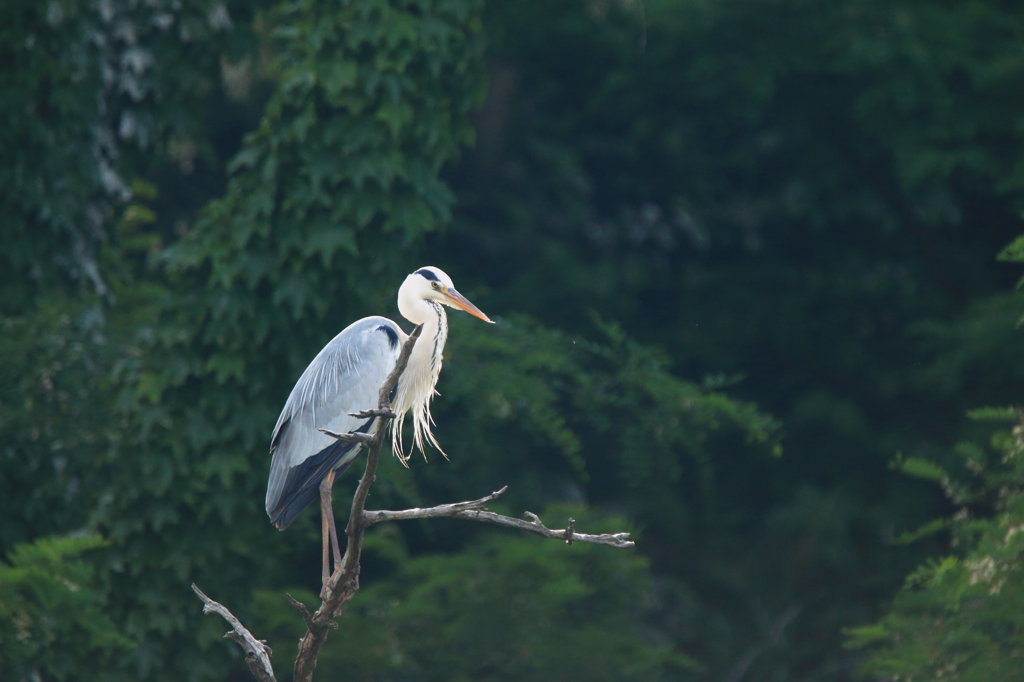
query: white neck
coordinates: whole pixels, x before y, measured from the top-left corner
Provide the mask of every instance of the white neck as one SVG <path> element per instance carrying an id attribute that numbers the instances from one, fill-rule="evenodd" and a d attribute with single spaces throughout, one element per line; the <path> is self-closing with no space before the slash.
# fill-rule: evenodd
<path id="1" fill-rule="evenodd" d="M 440 372 L 448 330 L 447 316 L 442 305 L 434 301 L 422 301 L 423 305 L 427 310 L 422 321 L 423 329 L 418 340 L 412 351 L 407 371 L 412 370 L 417 374 L 430 375 L 430 390 L 432 394 Z"/>
<path id="2" fill-rule="evenodd" d="M 401 311 L 406 318 L 422 324 L 423 328 L 411 353 L 408 364 L 400 379 L 393 407 L 397 417 L 393 425 L 393 442 L 395 453 L 401 457 L 401 425 L 407 412 L 412 411 L 414 430 L 414 444 L 422 453 L 424 439 L 440 451 L 441 449 L 431 433 L 430 404 L 441 369 L 444 346 L 447 338 L 448 324 L 443 306 L 437 302 L 419 299 Z"/>

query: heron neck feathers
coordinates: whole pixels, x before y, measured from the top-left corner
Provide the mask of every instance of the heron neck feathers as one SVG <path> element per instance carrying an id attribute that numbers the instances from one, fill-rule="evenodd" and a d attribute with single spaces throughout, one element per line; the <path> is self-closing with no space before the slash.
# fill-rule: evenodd
<path id="1" fill-rule="evenodd" d="M 424 453 L 424 444 L 428 443 L 443 453 L 431 430 L 430 403 L 436 392 L 435 388 L 441 369 L 448 327 L 446 313 L 438 302 L 420 300 L 426 313 L 422 318 L 423 329 L 411 353 L 408 364 L 400 379 L 394 402 L 396 417 L 393 424 L 392 438 L 393 451 L 403 462 L 408 458 L 402 445 L 402 425 L 407 414 L 411 412 L 413 420 L 415 448 Z M 403 309 L 403 316 L 414 321 Z"/>

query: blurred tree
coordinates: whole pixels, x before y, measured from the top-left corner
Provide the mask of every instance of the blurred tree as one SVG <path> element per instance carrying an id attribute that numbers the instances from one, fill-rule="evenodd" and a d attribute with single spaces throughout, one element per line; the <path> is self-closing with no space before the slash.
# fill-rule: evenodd
<path id="1" fill-rule="evenodd" d="M 651 608 L 654 591 L 644 557 L 632 551 L 618 552 L 605 547 L 545 541 L 492 527 L 482 531 L 460 553 L 410 553 L 397 526 L 377 528 L 368 538 L 368 560 L 375 570 L 365 573 L 366 587 L 339 621 L 339 628 L 320 658 L 319 675 L 326 678 L 348 677 L 363 680 L 527 680 L 531 679 L 666 680 L 694 672 L 693 662 L 673 652 L 664 636 L 643 626 L 645 612 Z M 271 625 L 274 641 L 290 641 L 301 635 L 302 623 L 282 607 L 279 592 L 267 592 L 257 595 L 257 618 Z M 570 515 L 588 528 L 625 528 L 623 519 L 605 518 L 581 506 L 546 509 L 541 517 L 552 522 Z M 465 530 L 462 521 L 436 520 L 431 524 L 451 524 Z"/>
<path id="2" fill-rule="evenodd" d="M 114 3 L 6 3 L 0 13 L 0 47 L 5 65 L 0 141 L 7 161 L 0 171 L 5 278 L 1 285 L 0 387 L 5 407 L 0 423 L 4 435 L 0 461 L 8 491 L 4 499 L 21 513 L 0 529 L 0 540 L 5 546 L 80 523 L 96 502 L 85 482 L 99 453 L 110 447 L 109 368 L 122 349 L 121 325 L 132 327 L 131 310 L 152 291 L 134 287 L 145 273 L 146 258 L 159 244 L 159 237 L 146 231 L 155 219 L 147 205 L 155 190 L 145 179 L 159 167 L 173 165 L 172 140 L 203 132 L 203 118 L 193 112 L 219 78 L 220 62 L 238 44 L 226 3 Z M 246 9 L 233 16 L 245 21 Z"/>
<path id="3" fill-rule="evenodd" d="M 492 89 L 479 115 L 480 142 L 452 178 L 461 201 L 454 228 L 433 246 L 440 252 L 459 253 L 489 275 L 491 308 L 502 311 L 534 301 L 531 312 L 544 324 L 579 328 L 592 310 L 617 322 L 639 341 L 666 349 L 671 368 L 686 375 L 743 378 L 729 393 L 754 400 L 785 423 L 787 456 L 773 463 L 745 448 L 717 458 L 717 497 L 726 501 L 700 535 L 707 544 L 692 562 L 670 549 L 674 537 L 651 536 L 654 570 L 669 577 L 665 616 L 680 645 L 724 679 L 809 679 L 852 675 L 853 657 L 838 648 L 842 624 L 866 619 L 928 547 L 894 547 L 888 540 L 942 508 L 943 501 L 924 485 L 896 477 L 887 467 L 893 451 L 936 456 L 964 434 L 957 416 L 978 400 L 959 390 L 988 391 L 986 400 L 1012 400 L 1018 360 L 1000 366 L 986 349 L 1011 355 L 1013 330 L 984 299 L 1014 277 L 990 257 L 1018 228 L 1024 188 L 1016 111 L 1021 102 L 1020 8 L 1004 3 L 929 6 L 861 0 L 827 5 L 801 1 L 711 3 L 663 1 L 489 4 Z M 692 509 L 695 497 L 687 495 L 662 509 Z"/>
<path id="4" fill-rule="evenodd" d="M 82 665 L 87 660 L 98 670 L 116 665 L 117 657 L 132 646 L 105 611 L 107 598 L 103 579 L 83 554 L 103 545 L 102 540 L 93 534 L 75 537 L 46 538 L 15 546 L 8 556 L 8 563 L 0 563 L 0 668 L 7 679 L 82 680 Z"/>
<path id="5" fill-rule="evenodd" d="M 249 589 L 316 579 L 316 571 L 297 570 L 279 558 L 292 555 L 316 566 L 313 523 L 279 536 L 267 525 L 260 506 L 266 468 L 253 465 L 255 453 L 266 452 L 266 430 L 291 382 L 319 346 L 350 318 L 385 310 L 421 236 L 446 220 L 451 194 L 437 176 L 442 163 L 469 134 L 466 116 L 477 96 L 481 65 L 478 10 L 462 2 L 437 2 L 413 11 L 400 3 L 355 3 L 332 9 L 301 2 L 280 6 L 266 17 L 275 56 L 266 67 L 275 85 L 261 122 L 235 158 L 226 196 L 210 205 L 201 220 L 165 257 L 170 281 L 138 338 L 141 349 L 118 364 L 125 438 L 111 453 L 108 502 L 101 511 L 101 527 L 114 542 L 113 556 L 120 568 L 114 587 L 131 636 L 144 643 L 130 660 L 148 675 L 171 674 L 179 667 L 201 678 L 225 663 L 201 648 L 215 625 L 184 635 L 196 612 L 188 594 L 174 590 L 195 578 L 212 594 L 244 609 Z M 616 480 L 635 486 L 634 507 L 654 496 L 671 503 L 670 514 L 686 510 L 675 502 L 680 486 L 691 486 L 707 506 L 701 513 L 712 520 L 717 499 L 708 439 L 717 434 L 741 447 L 744 438 L 771 443 L 775 425 L 753 408 L 670 376 L 657 356 L 634 345 L 613 325 L 604 325 L 605 341 L 579 341 L 579 354 L 562 356 L 570 341 L 535 325 L 509 325 L 494 339 L 477 331 L 449 352 L 451 363 L 465 357 L 462 388 L 453 383 L 453 403 L 475 419 L 453 419 L 445 434 L 454 451 L 478 451 L 491 466 L 465 474 L 473 459 L 411 479 L 396 470 L 378 491 L 382 500 L 464 492 L 475 480 L 487 490 L 504 482 L 502 473 L 533 502 L 557 495 L 620 503 Z M 413 549 L 429 534 L 431 547 L 458 551 L 473 531 L 409 530 Z M 616 432 L 608 429 L 622 412 L 635 426 Z M 545 608 L 543 593 L 522 596 L 536 610 Z M 645 519 L 674 529 L 673 519 L 651 513 Z M 508 450 L 505 435 L 524 439 L 522 449 Z M 169 669 L 164 652 L 170 647 L 182 652 Z M 599 483 L 582 491 L 577 482 L 593 475 Z M 622 648 L 618 670 L 632 665 Z M 560 458 L 545 466 L 552 445 Z M 146 457 L 125 457 L 125 453 L 146 450 Z M 517 468 L 502 464 L 520 457 Z"/>
<path id="6" fill-rule="evenodd" d="M 1024 552 L 1024 541 L 1019 537 L 1024 525 L 1024 413 L 1012 408 L 984 408 L 971 411 L 971 419 L 1005 424 L 990 435 L 987 449 L 976 442 L 962 442 L 954 449 L 958 457 L 954 467 L 919 458 L 909 458 L 899 461 L 901 471 L 940 485 L 956 511 L 950 517 L 931 522 L 906 538 L 908 542 L 943 530 L 950 534 L 952 554 L 926 562 L 907 577 L 906 582 L 878 623 L 849 630 L 847 646 L 868 651 L 869 655 L 863 667 L 864 676 L 882 675 L 896 679 L 1005 680 L 1021 679 L 1021 607 L 1024 602 L 1024 587 L 1020 567 Z M 1000 254 L 1003 260 L 1024 262 L 1019 238 Z M 1003 310 L 1004 318 L 1017 318 L 1024 302 L 1024 293 L 1017 291 L 1014 297 L 1016 315 Z M 978 343 L 962 343 L 966 353 L 975 352 Z M 989 361 L 1000 363 L 999 348 Z M 1016 367 L 1011 359 L 1004 366 L 1012 371 Z M 1001 301 L 993 308 L 1004 309 Z"/>
<path id="7" fill-rule="evenodd" d="M 109 297 L 112 288 L 99 251 L 117 238 L 111 229 L 118 211 L 132 195 L 132 181 L 168 158 L 169 149 L 201 129 L 202 119 L 194 112 L 219 76 L 220 58 L 238 46 L 231 21 L 249 17 L 248 4 L 212 0 L 186 4 L 161 0 L 142 4 L 125 0 L 87 3 L 57 0 L 45 3 L 13 0 L 0 9 L 0 60 L 4 65 L 0 79 L 0 145 L 5 151 L 5 162 L 0 170 L 0 230 L 4 243 L 0 263 L 8 274 L 0 307 L 3 313 L 29 312 L 36 298 L 59 291 L 77 293 L 88 290 Z"/>
<path id="8" fill-rule="evenodd" d="M 219 624 L 201 620 L 187 583 L 194 580 L 247 615 L 294 618 L 266 596 L 318 576 L 313 516 L 287 534 L 273 533 L 261 510 L 269 427 L 294 378 L 322 344 L 353 318 L 392 310 L 395 286 L 410 268 L 433 262 L 451 272 L 500 324 L 484 331 L 454 320 L 437 420 L 452 462 L 383 470 L 375 503 L 428 502 L 476 496 L 509 482 L 512 508 L 543 508 L 554 498 L 613 509 L 640 525 L 643 559 L 597 554 L 578 563 L 526 537 L 507 548 L 522 573 L 567 575 L 554 594 L 523 597 L 502 636 L 555 667 L 561 663 L 524 623 L 547 614 L 557 629 L 582 613 L 597 624 L 621 623 L 626 643 L 658 633 L 632 660 L 593 628 L 573 643 L 611 650 L 606 667 L 624 677 L 666 674 L 732 680 L 849 679 L 859 656 L 839 649 L 841 627 L 877 617 L 876 605 L 939 541 L 897 548 L 888 541 L 943 509 L 939 494 L 888 469 L 892 451 L 952 468 L 948 444 L 971 434 L 957 417 L 970 405 L 1013 401 L 1022 369 L 1012 351 L 1020 296 L 999 294 L 1016 275 L 991 265 L 991 254 L 1018 231 L 1022 192 L 1020 7 L 996 0 L 938 5 L 874 0 L 708 3 L 689 0 L 484 3 L 449 0 L 236 3 L 15 2 L 0 8 L 2 260 L 8 275 L 0 285 L 0 473 L 5 511 L 0 538 L 6 548 L 91 525 L 109 537 L 110 546 L 48 558 L 53 572 L 92 569 L 83 615 L 102 608 L 137 648 L 119 658 L 121 642 L 100 638 L 90 657 L 116 655 L 102 679 L 224 678 L 231 663 L 218 648 Z M 331 642 L 339 671 L 364 641 L 386 676 L 431 678 L 445 648 L 474 650 L 471 598 L 494 604 L 501 584 L 481 577 L 484 558 L 505 552 L 504 540 L 453 523 L 405 525 L 365 573 L 379 578 L 352 626 L 378 619 L 389 646 L 354 633 Z M 618 572 L 633 579 L 635 599 L 595 604 L 586 592 Z M 455 151 L 472 139 L 468 113 L 480 100 L 486 40 L 491 88 L 474 120 L 480 144 L 455 167 Z M 450 623 L 408 632 L 400 619 L 443 607 Z M 785 427 L 786 457 L 769 458 L 781 431 Z M 479 593 L 459 584 L 455 572 L 479 579 Z"/>
<path id="9" fill-rule="evenodd" d="M 721 525 L 722 503 L 715 481 L 720 467 L 712 453 L 755 448 L 767 453 L 775 442 L 777 424 L 753 407 L 670 375 L 656 353 L 632 343 L 614 325 L 602 324 L 595 339 L 568 336 L 521 318 L 500 320 L 496 326 L 462 325 L 452 332 L 442 386 L 444 397 L 435 404 L 439 437 L 452 457 L 451 462 L 412 463 L 415 488 L 397 464 L 373 494 L 380 506 L 417 506 L 476 495 L 509 484 L 506 503 L 514 509 L 539 509 L 555 498 L 627 511 L 642 524 L 638 546 L 654 553 L 673 551 L 695 563 L 704 549 L 698 529 Z M 394 534 L 376 540 L 363 572 L 366 583 L 390 596 L 358 595 L 354 624 L 344 616 L 339 635 L 355 641 L 328 645 L 330 662 L 321 674 L 356 670 L 370 679 L 435 679 L 439 677 L 531 679 L 578 669 L 580 675 L 602 679 L 671 679 L 701 669 L 658 628 L 656 616 L 665 608 L 658 585 L 640 571 L 645 562 L 629 553 L 587 548 L 585 557 L 557 544 L 551 549 L 534 537 L 514 538 L 496 529 L 443 521 L 400 524 L 405 543 Z M 283 599 L 261 592 L 259 617 L 276 625 L 279 639 L 299 624 Z M 452 624 L 434 627 L 409 625 L 411 613 L 422 619 L 440 601 L 432 622 Z M 572 514 L 597 531 L 597 522 L 579 511 Z M 601 632 L 619 638 L 615 647 L 604 641 Z M 435 575 L 429 587 L 420 575 Z M 489 620 L 487 638 L 478 631 Z M 424 588 L 409 591 L 409 581 Z"/>
<path id="10" fill-rule="evenodd" d="M 129 349 L 125 341 L 139 320 L 132 318 L 152 289 L 139 284 L 148 255 L 160 241 L 146 231 L 152 219 L 146 207 L 153 186 L 143 181 L 162 167 L 176 167 L 171 140 L 205 134 L 201 111 L 211 83 L 219 81 L 220 58 L 237 46 L 230 18 L 247 22 L 249 4 L 148 2 L 6 2 L 0 10 L 0 91 L 0 145 L 5 163 L 0 171 L 0 230 L 5 277 L 0 285 L 0 494 L 4 507 L 0 539 L 12 562 L 4 571 L 3 619 L 14 629 L 5 632 L 0 677 L 7 679 L 85 679 L 121 664 L 128 644 L 122 624 L 106 615 L 111 603 L 104 543 L 81 531 L 111 492 L 103 487 L 110 475 L 101 465 L 119 441 L 110 368 Z"/>
<path id="11" fill-rule="evenodd" d="M 973 412 L 975 418 L 1002 421 L 1009 426 L 993 434 L 990 450 L 973 443 L 962 443 L 956 450 L 962 458 L 962 469 L 955 474 L 927 460 L 909 459 L 902 463 L 903 471 L 941 484 L 959 511 L 948 520 L 925 527 L 922 532 L 950 530 L 955 553 L 931 560 L 910 574 L 881 621 L 849 631 L 849 647 L 867 650 L 869 655 L 863 667 L 864 677 L 894 679 L 946 679 L 958 681 L 1021 680 L 1021 636 L 1024 629 L 1024 583 L 1020 566 L 1024 556 L 1024 499 L 1020 483 L 1024 476 L 1024 422 L 1016 410 L 987 408 Z"/>
<path id="12" fill-rule="evenodd" d="M 121 442 L 104 458 L 106 500 L 96 522 L 112 543 L 111 566 L 116 568 L 113 607 L 131 637 L 143 643 L 128 661 L 141 676 L 207 678 L 222 674 L 230 661 L 207 653 L 215 623 L 195 631 L 196 606 L 186 588 L 191 579 L 228 603 L 241 603 L 253 584 L 274 584 L 295 573 L 281 557 L 302 556 L 294 549 L 309 539 L 300 529 L 281 536 L 268 523 L 262 509 L 269 428 L 291 383 L 320 346 L 348 320 L 368 311 L 360 307 L 384 300 L 408 266 L 403 250 L 447 219 L 452 195 L 437 175 L 441 165 L 472 137 L 467 115 L 482 88 L 479 4 L 460 1 L 323 3 L 303 0 L 276 4 L 257 21 L 266 34 L 267 76 L 274 85 L 261 119 L 231 163 L 227 190 L 174 247 L 161 254 L 165 277 L 149 295 L 149 311 L 131 339 L 136 350 L 116 364 Z"/>

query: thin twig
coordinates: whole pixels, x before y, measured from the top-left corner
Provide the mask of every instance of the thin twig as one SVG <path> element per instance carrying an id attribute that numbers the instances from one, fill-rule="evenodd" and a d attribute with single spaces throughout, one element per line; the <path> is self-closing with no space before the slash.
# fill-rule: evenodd
<path id="1" fill-rule="evenodd" d="M 233 628 L 223 636 L 237 642 L 245 654 L 245 659 L 250 671 L 256 679 L 262 682 L 277 682 L 270 659 L 272 651 L 263 641 L 257 640 L 231 612 L 228 608 L 210 598 L 193 582 L 191 588 L 203 602 L 203 614 L 215 613 L 221 616 Z"/>
<path id="2" fill-rule="evenodd" d="M 364 518 L 367 526 L 383 522 L 444 517 L 454 517 L 454 512 L 478 509 L 483 509 L 487 503 L 496 499 L 507 491 L 508 485 L 480 499 L 475 500 L 445 504 L 427 508 L 414 508 L 397 511 L 385 510 L 364 510 Z"/>
<path id="3" fill-rule="evenodd" d="M 527 521 L 482 510 L 471 510 L 453 513 L 452 517 L 456 518 L 472 520 L 504 526 L 535 533 L 547 537 L 562 539 L 569 544 L 573 542 L 581 542 L 605 545 L 617 548 L 629 548 L 635 546 L 634 542 L 629 539 L 630 533 L 624 532 L 609 534 L 591 534 L 576 532 L 570 527 L 563 529 L 552 529 L 537 521 Z"/>
<path id="4" fill-rule="evenodd" d="M 286 593 L 286 597 L 290 605 L 298 611 L 302 617 L 307 627 L 309 627 L 312 618 L 308 607 L 302 602 L 298 600 L 288 593 Z"/>
<path id="5" fill-rule="evenodd" d="M 544 536 L 563 540 L 568 544 L 579 542 L 605 545 L 617 548 L 630 548 L 636 544 L 629 538 L 630 534 L 626 532 L 610 534 L 596 534 L 580 533 L 575 530 L 575 521 L 570 518 L 565 529 L 552 529 L 545 526 L 537 515 L 530 512 L 523 513 L 530 520 L 524 520 L 495 513 L 485 509 L 485 504 L 498 497 L 507 490 L 507 486 L 477 500 L 447 504 L 426 508 L 416 508 L 397 511 L 385 510 L 369 510 L 364 512 L 364 518 L 367 525 L 392 521 L 446 517 L 472 520 L 524 530 Z"/>
<path id="6" fill-rule="evenodd" d="M 323 428 L 317 429 L 326 435 L 341 441 L 366 445 L 372 445 L 375 441 L 375 436 L 365 433 L 358 432 L 338 433 Z"/>
<path id="7" fill-rule="evenodd" d="M 348 542 L 341 564 L 335 570 L 324 589 L 324 599 L 307 624 L 307 631 L 300 641 L 294 668 L 293 682 L 310 682 L 317 663 L 318 654 L 344 604 L 354 596 L 359 588 L 359 576 L 361 553 L 366 525 L 363 514 L 369 490 L 374 480 L 386 429 L 386 419 L 380 419 L 367 445 L 367 457 L 365 469 L 354 494 L 348 523 L 346 527 Z M 390 394 L 407 365 L 414 345 L 419 337 L 423 326 L 418 326 L 404 343 L 394 368 L 381 387 L 378 398 L 378 410 L 390 412 Z"/>
<path id="8" fill-rule="evenodd" d="M 567 543 L 580 542 L 605 545 L 617 548 L 630 548 L 636 545 L 630 538 L 630 533 L 624 532 L 609 534 L 591 534 L 575 532 L 571 528 L 561 529 L 552 529 L 547 527 L 542 523 L 520 519 L 482 510 L 470 510 L 454 513 L 453 518 L 467 519 L 504 526 L 535 533 L 543 536 L 565 540 Z"/>
<path id="9" fill-rule="evenodd" d="M 382 408 L 380 409 L 370 409 L 349 413 L 350 416 L 361 419 L 370 418 L 381 417 L 389 419 L 394 418 L 395 414 L 391 408 Z"/>

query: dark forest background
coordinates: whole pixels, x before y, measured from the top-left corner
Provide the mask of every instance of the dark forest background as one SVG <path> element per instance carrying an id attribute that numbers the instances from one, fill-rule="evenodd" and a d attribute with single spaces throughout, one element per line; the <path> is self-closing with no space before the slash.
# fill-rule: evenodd
<path id="1" fill-rule="evenodd" d="M 194 581 L 241 616 L 286 672 L 302 625 L 283 592 L 312 601 L 319 586 L 319 524 L 312 510 L 284 534 L 272 529 L 263 510 L 270 430 L 293 382 L 322 345 L 356 317 L 396 313 L 395 293 L 406 272 L 437 264 L 497 325 L 454 315 L 435 417 L 450 461 L 384 462 L 370 507 L 396 508 L 475 498 L 508 484 L 501 512 L 535 511 L 554 525 L 571 515 L 584 531 L 634 531 L 636 551 L 563 544 L 446 519 L 373 529 L 359 593 L 321 654 L 321 680 L 1024 680 L 1024 435 L 1016 409 L 1024 373 L 1019 324 L 1024 194 L 1024 5 L 1006 1 L 616 0 L 96 1 L 7 0 L 0 11 L 0 414 L 0 678 L 22 680 L 246 680 L 243 662 L 187 587 Z M 352 473 L 335 486 L 341 500 L 355 487 Z"/>

